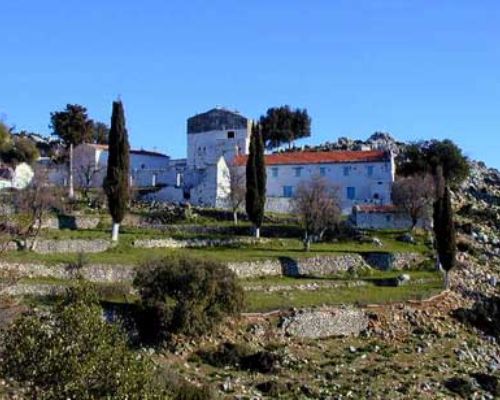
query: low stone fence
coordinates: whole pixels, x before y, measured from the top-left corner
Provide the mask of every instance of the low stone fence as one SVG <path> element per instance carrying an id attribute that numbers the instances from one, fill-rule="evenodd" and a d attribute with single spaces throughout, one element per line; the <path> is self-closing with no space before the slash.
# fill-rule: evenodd
<path id="1" fill-rule="evenodd" d="M 80 239 L 69 239 L 65 240 L 37 240 L 34 247 L 33 251 L 40 254 L 61 253 L 96 253 L 103 252 L 109 249 L 112 245 L 110 241 L 101 239 L 86 240 Z"/>
<path id="2" fill-rule="evenodd" d="M 354 253 L 352 254 L 340 254 L 335 256 L 315 257 L 293 259 L 286 257 L 257 261 L 230 262 L 226 264 L 238 277 L 243 278 L 270 276 L 298 276 L 302 275 L 319 276 L 326 276 L 333 275 L 351 270 L 360 271 L 370 268 L 361 255 Z M 52 266 L 39 263 L 14 263 L 0 262 L 0 271 L 7 272 L 20 277 L 50 277 L 60 279 L 70 279 L 75 277 L 75 270 L 63 264 L 52 265 Z M 135 265 L 92 264 L 83 266 L 78 272 L 82 274 L 85 279 L 95 282 L 115 283 L 122 282 L 131 282 L 135 276 Z"/>
<path id="3" fill-rule="evenodd" d="M 50 216 L 44 219 L 42 223 L 42 228 L 49 229 L 77 229 L 81 230 L 90 229 L 94 229 L 98 226 L 101 221 L 101 216 L 97 215 L 61 215 L 57 216 Z"/>
<path id="4" fill-rule="evenodd" d="M 257 243 L 255 238 L 199 238 L 183 240 L 179 240 L 171 238 L 163 238 L 161 239 L 140 239 L 133 242 L 133 247 L 138 248 L 193 248 L 214 247 L 229 246 L 252 245 Z M 260 239 L 258 243 L 265 243 L 267 239 Z"/>
<path id="5" fill-rule="evenodd" d="M 302 275 L 321 276 L 332 275 L 350 270 L 360 270 L 369 268 L 368 264 L 364 261 L 363 257 L 358 254 L 340 254 L 336 256 L 320 256 L 305 258 L 299 258 L 295 259 L 287 257 L 283 257 L 273 260 L 238 262 L 231 262 L 226 265 L 240 277 L 253 277 L 273 275 L 298 276 Z"/>
<path id="6" fill-rule="evenodd" d="M 363 256 L 364 259 L 367 264 L 374 268 L 384 270 L 397 270 L 408 269 L 420 263 L 424 260 L 424 256 L 418 253 L 398 253 L 376 252 L 371 252 L 369 253 L 364 253 Z"/>
<path id="7" fill-rule="evenodd" d="M 0 271 L 7 272 L 15 276 L 22 277 L 35 278 L 40 277 L 62 279 L 70 279 L 76 277 L 76 271 L 63 264 L 49 265 L 38 263 L 10 263 L 0 262 Z M 83 266 L 78 272 L 87 280 L 94 282 L 112 283 L 123 282 L 131 282 L 135 276 L 135 271 L 134 267 L 130 266 L 99 264 Z"/>

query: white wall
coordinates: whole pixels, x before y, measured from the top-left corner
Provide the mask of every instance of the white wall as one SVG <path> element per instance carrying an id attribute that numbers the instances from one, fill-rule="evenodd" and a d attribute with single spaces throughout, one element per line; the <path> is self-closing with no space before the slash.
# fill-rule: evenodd
<path id="1" fill-rule="evenodd" d="M 136 187 L 144 187 L 163 184 L 175 184 L 175 172 L 169 167 L 169 157 L 165 156 L 150 154 L 143 154 L 132 151 L 130 154 L 130 172 L 132 185 Z M 85 144 L 77 146 L 74 150 L 74 173 L 76 186 L 82 186 L 86 182 L 85 174 L 89 167 L 95 168 L 96 172 L 93 177 L 91 187 L 97 187 L 102 186 L 103 181 L 107 172 L 108 150 L 96 146 Z"/>
<path id="2" fill-rule="evenodd" d="M 362 229 L 410 229 L 412 222 L 409 216 L 403 213 L 393 212 L 368 212 L 358 211 L 353 213 L 351 220 L 355 226 Z M 423 228 L 429 228 L 429 219 L 419 219 L 416 227 Z"/>
<path id="3" fill-rule="evenodd" d="M 344 214 L 349 214 L 353 205 L 369 202 L 380 204 L 390 204 L 390 194 L 393 178 L 391 161 L 385 162 L 334 163 L 324 164 L 280 165 L 268 165 L 267 170 L 267 197 L 284 197 L 284 186 L 291 186 L 294 194 L 300 182 L 309 180 L 316 176 L 320 176 L 322 169 L 324 173 L 324 179 L 338 188 L 338 194 Z M 351 201 L 347 195 L 347 187 L 355 187 L 355 198 Z M 373 174 L 368 176 L 368 167 L 373 167 Z M 296 176 L 296 168 L 300 168 L 300 176 Z M 348 176 L 344 175 L 344 168 L 348 168 Z M 274 176 L 274 169 L 277 169 L 277 176 Z"/>
<path id="4" fill-rule="evenodd" d="M 221 156 L 228 161 L 232 160 L 236 154 L 248 154 L 249 141 L 250 137 L 250 128 L 245 129 L 233 130 L 231 129 L 197 133 L 191 133 L 187 134 L 187 143 L 188 153 L 187 164 L 188 168 L 204 168 L 209 165 L 214 165 Z M 234 138 L 228 138 L 228 132 L 234 132 Z"/>

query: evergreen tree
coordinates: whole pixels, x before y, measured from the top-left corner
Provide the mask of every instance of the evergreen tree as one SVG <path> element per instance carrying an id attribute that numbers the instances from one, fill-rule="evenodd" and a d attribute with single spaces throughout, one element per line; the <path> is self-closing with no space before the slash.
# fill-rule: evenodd
<path id="1" fill-rule="evenodd" d="M 67 104 L 66 109 L 62 111 L 51 113 L 51 122 L 50 126 L 55 134 L 61 138 L 69 151 L 69 197 L 74 198 L 73 175 L 73 147 L 82 143 L 90 142 L 93 128 L 93 122 L 88 117 L 86 108 L 76 104 Z"/>
<path id="2" fill-rule="evenodd" d="M 261 130 L 259 124 L 254 124 L 252 127 L 249 152 L 246 168 L 246 210 L 249 218 L 255 228 L 255 237 L 260 238 L 260 228 L 263 221 L 266 196 L 266 174 L 264 154 L 264 147 Z"/>
<path id="3" fill-rule="evenodd" d="M 449 289 L 449 271 L 455 266 L 456 260 L 456 239 L 455 228 L 453 218 L 453 211 L 451 201 L 451 195 L 449 187 L 443 177 L 442 173 L 439 169 L 436 179 L 437 200 L 434 203 L 434 213 L 433 217 L 434 223 L 434 230 L 438 257 L 438 261 L 445 272 L 445 287 Z"/>
<path id="4" fill-rule="evenodd" d="M 269 149 L 281 146 L 286 143 L 290 147 L 294 140 L 310 136 L 311 134 L 311 119 L 308 114 L 306 109 L 292 109 L 287 105 L 279 107 L 267 109 L 266 115 L 260 118 L 260 124 L 264 141 Z"/>
<path id="5" fill-rule="evenodd" d="M 108 207 L 113 220 L 112 238 L 113 242 L 118 240 L 119 227 L 127 211 L 129 200 L 129 149 L 128 136 L 125 124 L 125 119 L 123 107 L 121 101 L 114 101 L 113 107 L 109 137 L 109 147 L 108 156 L 107 175 L 104 181 L 104 189 L 108 198 Z"/>

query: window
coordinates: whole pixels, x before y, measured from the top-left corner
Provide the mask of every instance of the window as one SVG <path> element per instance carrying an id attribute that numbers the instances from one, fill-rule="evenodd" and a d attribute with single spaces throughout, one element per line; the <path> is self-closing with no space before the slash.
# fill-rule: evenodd
<path id="1" fill-rule="evenodd" d="M 295 168 L 294 169 L 294 173 L 295 177 L 300 177 L 301 175 L 302 167 L 297 167 Z"/>
<path id="2" fill-rule="evenodd" d="M 347 187 L 346 190 L 347 198 L 350 200 L 354 200 L 355 198 L 355 187 Z"/>
<path id="3" fill-rule="evenodd" d="M 233 139 L 235 136 L 235 132 L 233 131 L 228 131 L 227 134 L 227 138 L 229 139 Z"/>
<path id="4" fill-rule="evenodd" d="M 271 173 L 272 177 L 278 177 L 278 169 L 277 167 L 273 167 L 272 169 L 271 167 Z"/>
<path id="5" fill-rule="evenodd" d="M 283 197 L 289 198 L 293 197 L 293 187 L 291 186 L 283 186 Z"/>
<path id="6" fill-rule="evenodd" d="M 386 215 L 386 222 L 391 222 L 391 215 Z"/>
<path id="7" fill-rule="evenodd" d="M 373 166 L 367 166 L 367 174 L 369 177 L 373 176 L 374 168 Z"/>
<path id="8" fill-rule="evenodd" d="M 349 167 L 344 167 L 343 170 L 343 174 L 344 176 L 348 176 L 349 174 Z"/>
<path id="9" fill-rule="evenodd" d="M 320 170 L 320 176 L 323 177 L 326 175 L 326 168 L 324 167 L 320 167 L 319 172 Z"/>

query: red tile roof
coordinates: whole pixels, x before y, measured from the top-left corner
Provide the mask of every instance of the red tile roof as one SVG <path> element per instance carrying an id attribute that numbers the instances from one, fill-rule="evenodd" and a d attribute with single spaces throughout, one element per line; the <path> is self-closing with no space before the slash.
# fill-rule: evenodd
<path id="1" fill-rule="evenodd" d="M 383 151 L 339 151 L 307 152 L 288 152 L 266 155 L 265 158 L 266 165 L 278 165 L 301 164 L 341 163 L 360 162 L 371 162 L 384 161 L 388 160 L 388 154 Z M 236 157 L 235 161 L 236 165 L 242 165 L 246 164 L 247 156 L 240 155 Z"/>

